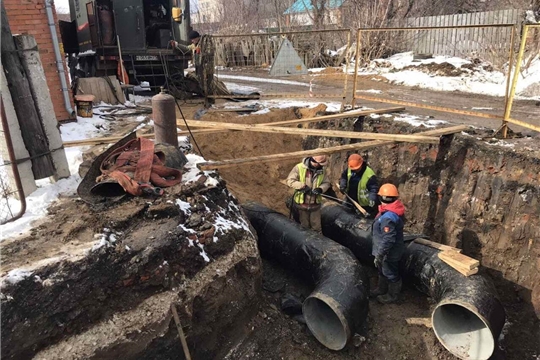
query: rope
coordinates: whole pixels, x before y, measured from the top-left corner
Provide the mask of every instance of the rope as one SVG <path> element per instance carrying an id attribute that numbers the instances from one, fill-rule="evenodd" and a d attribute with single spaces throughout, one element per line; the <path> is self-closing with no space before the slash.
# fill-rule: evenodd
<path id="1" fill-rule="evenodd" d="M 175 103 L 181 115 L 185 125 L 200 155 L 204 158 L 204 157 L 203 153 L 198 144 L 189 126 L 183 113 L 176 97 L 174 97 L 175 101 Z M 161 56 L 162 64 L 164 68 L 164 72 L 166 81 L 165 85 L 168 87 L 168 86 L 172 86 L 173 87 L 178 91 L 178 89 L 175 85 L 174 83 L 169 83 L 169 78 L 170 80 L 168 65 L 167 63 L 163 61 L 163 56 Z"/>

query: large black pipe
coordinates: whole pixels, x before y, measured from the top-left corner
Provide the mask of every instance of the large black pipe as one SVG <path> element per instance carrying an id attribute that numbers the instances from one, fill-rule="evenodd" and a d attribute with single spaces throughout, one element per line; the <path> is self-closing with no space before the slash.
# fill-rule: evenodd
<path id="1" fill-rule="evenodd" d="M 303 313 L 307 326 L 316 338 L 325 346 L 333 350 L 342 350 L 356 330 L 366 319 L 368 307 L 369 282 L 359 263 L 350 250 L 313 231 L 304 229 L 284 216 L 256 203 L 250 202 L 243 205 L 244 211 L 257 233 L 259 249 L 262 256 L 277 261 L 285 267 L 315 284 L 315 290 L 304 300 Z"/>
<path id="2" fill-rule="evenodd" d="M 420 291 L 430 296 L 438 303 L 432 314 L 432 323 L 435 334 L 445 348 L 461 359 L 478 360 L 488 359 L 492 355 L 505 321 L 505 312 L 492 283 L 479 273 L 466 278 L 437 257 L 439 250 L 409 241 L 406 247 L 405 253 L 400 263 L 400 267 L 404 280 L 412 284 Z M 322 208 L 322 222 L 323 234 L 349 248 L 360 261 L 372 263 L 373 259 L 371 255 L 372 242 L 371 235 L 371 220 L 360 220 L 341 206 L 328 203 Z"/>

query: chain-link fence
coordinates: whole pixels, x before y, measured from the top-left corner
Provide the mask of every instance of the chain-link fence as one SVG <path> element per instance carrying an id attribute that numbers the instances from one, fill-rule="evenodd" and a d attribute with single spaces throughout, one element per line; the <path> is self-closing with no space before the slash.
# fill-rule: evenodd
<path id="1" fill-rule="evenodd" d="M 214 76 L 225 83 L 229 91 L 237 95 L 245 95 L 256 92 L 263 97 L 280 97 L 284 98 L 309 97 L 343 98 L 346 93 L 346 76 L 350 62 L 351 32 L 348 28 L 332 30 L 230 35 L 212 35 L 213 60 L 216 71 Z"/>

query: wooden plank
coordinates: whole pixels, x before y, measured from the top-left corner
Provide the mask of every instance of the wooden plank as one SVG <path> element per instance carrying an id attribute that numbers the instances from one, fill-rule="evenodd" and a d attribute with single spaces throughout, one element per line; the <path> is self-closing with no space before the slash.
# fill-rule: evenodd
<path id="1" fill-rule="evenodd" d="M 454 261 L 461 264 L 467 269 L 471 270 L 479 266 L 480 262 L 477 260 L 462 254 L 458 253 L 454 251 L 445 251 L 443 252 L 442 252 L 440 257 L 448 260 L 449 261 Z"/>
<path id="2" fill-rule="evenodd" d="M 447 253 L 445 252 L 439 252 L 438 255 L 439 258 L 448 265 L 465 276 L 469 276 L 478 273 L 479 269 L 478 267 L 477 267 L 473 269 L 468 269 L 459 263 L 440 255 Z M 452 252 L 450 253 L 454 253 L 456 252 Z"/>
<path id="3" fill-rule="evenodd" d="M 368 110 L 358 110 L 336 114 L 307 118 L 288 120 L 269 123 L 254 124 L 253 126 L 286 126 L 310 123 L 315 122 L 319 122 L 331 120 L 340 119 L 350 117 L 354 117 L 367 116 L 373 114 L 381 114 L 399 112 L 404 111 L 406 107 L 400 106 L 396 107 Z M 177 126 L 185 126 L 184 119 L 177 119 Z"/>
<path id="4" fill-rule="evenodd" d="M 418 238 L 414 240 L 414 242 L 434 248 L 443 251 L 454 251 L 458 253 L 462 253 L 462 249 L 460 249 L 446 245 L 430 241 L 426 239 Z"/>
<path id="5" fill-rule="evenodd" d="M 189 126 L 219 129 L 228 129 L 241 130 L 253 132 L 272 133 L 306 136 L 314 136 L 359 139 L 382 140 L 386 140 L 435 144 L 439 144 L 439 139 L 436 137 L 417 135 L 403 134 L 392 134 L 372 133 L 348 131 L 327 130 L 315 129 L 301 129 L 281 127 L 271 126 L 250 125 L 227 123 L 203 121 L 189 120 L 187 122 Z"/>
<path id="6" fill-rule="evenodd" d="M 319 117 L 283 121 L 271 123 L 267 123 L 255 124 L 258 126 L 283 125 L 285 126 L 292 125 L 337 119 L 349 116 L 362 116 L 372 114 L 378 114 L 398 112 L 405 110 L 405 107 L 399 106 L 401 107 L 394 107 L 381 109 L 367 110 L 359 110 L 357 111 L 323 116 Z M 112 143 L 117 142 L 124 137 L 103 137 L 101 138 L 88 139 L 73 141 L 68 141 L 63 143 L 64 147 L 72 147 L 92 145 Z M 223 129 L 199 129 L 190 131 L 193 135 L 198 134 L 213 134 L 235 131 L 239 130 Z M 177 119 L 177 125 L 181 127 L 185 127 L 185 124 L 183 120 Z M 178 132 L 178 135 L 190 135 L 189 131 L 183 130 Z M 145 137 L 152 137 L 154 134 L 146 134 Z"/>
<path id="7" fill-rule="evenodd" d="M 431 318 L 406 318 L 406 323 L 410 325 L 417 325 L 424 326 L 430 328 L 432 328 L 432 325 Z"/>
<path id="8" fill-rule="evenodd" d="M 212 113 L 229 112 L 255 112 L 260 110 L 261 109 L 249 108 L 226 108 L 222 109 L 212 109 L 208 111 L 208 113 Z"/>
<path id="9" fill-rule="evenodd" d="M 13 101 L 14 108 L 20 125 L 23 141 L 26 148 L 31 156 L 32 170 L 35 179 L 40 179 L 55 175 L 55 170 L 47 140 L 47 136 L 42 124 L 32 96 L 30 85 L 17 51 L 8 20 L 8 18 L 3 1 L 1 7 L 1 56 L 3 68 Z"/>
<path id="10" fill-rule="evenodd" d="M 198 163 L 198 168 L 202 170 L 210 170 L 220 168 L 225 168 L 239 165 L 243 165 L 258 162 L 266 162 L 286 160 L 295 159 L 313 155 L 324 154 L 329 155 L 333 153 L 351 150 L 365 149 L 393 144 L 393 141 L 370 141 L 368 142 L 364 142 L 325 148 L 321 148 L 294 152 L 268 155 L 248 158 L 225 160 L 221 161 Z M 460 132 L 468 128 L 465 124 L 456 126 L 417 133 L 430 136 L 440 136 Z"/>

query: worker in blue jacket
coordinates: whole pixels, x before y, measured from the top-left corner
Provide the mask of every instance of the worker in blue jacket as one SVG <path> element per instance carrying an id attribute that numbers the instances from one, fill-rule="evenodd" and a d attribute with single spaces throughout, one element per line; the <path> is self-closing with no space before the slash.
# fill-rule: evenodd
<path id="1" fill-rule="evenodd" d="M 402 280 L 399 271 L 399 263 L 404 252 L 405 248 L 403 235 L 405 207 L 402 202 L 398 199 L 399 195 L 398 190 L 393 184 L 385 184 L 380 187 L 378 194 L 381 203 L 379 210 L 372 227 L 372 237 L 373 241 L 372 254 L 375 258 L 374 263 L 379 272 L 378 282 L 378 286 L 369 296 L 376 297 L 379 302 L 385 304 L 396 302 L 402 286 Z"/>

